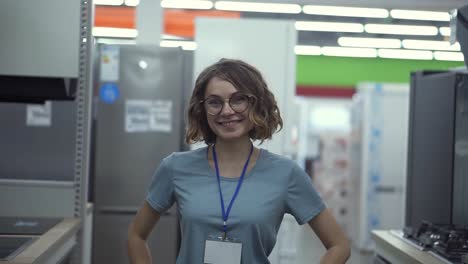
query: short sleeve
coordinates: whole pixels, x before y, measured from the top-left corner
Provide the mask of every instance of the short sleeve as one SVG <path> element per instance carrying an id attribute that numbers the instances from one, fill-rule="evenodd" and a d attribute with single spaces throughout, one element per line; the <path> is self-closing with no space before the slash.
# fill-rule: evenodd
<path id="1" fill-rule="evenodd" d="M 291 172 L 289 179 L 287 198 L 287 208 L 286 212 L 293 215 L 298 223 L 301 225 L 307 223 L 322 211 L 326 207 L 313 185 L 311 179 L 304 170 L 295 164 Z"/>
<path id="2" fill-rule="evenodd" d="M 154 209 L 160 213 L 162 213 L 169 209 L 173 204 L 175 200 L 173 178 L 171 166 L 172 155 L 163 159 L 160 165 L 153 176 L 152 181 L 148 190 L 146 200 L 151 206 Z"/>

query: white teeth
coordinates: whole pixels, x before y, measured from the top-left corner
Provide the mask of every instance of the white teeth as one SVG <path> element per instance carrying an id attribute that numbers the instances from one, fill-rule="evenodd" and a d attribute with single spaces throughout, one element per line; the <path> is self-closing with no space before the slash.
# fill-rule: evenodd
<path id="1" fill-rule="evenodd" d="M 220 124 L 226 127 L 230 127 L 235 125 L 236 124 L 240 122 L 240 120 L 236 120 L 232 121 L 226 122 L 221 122 Z"/>

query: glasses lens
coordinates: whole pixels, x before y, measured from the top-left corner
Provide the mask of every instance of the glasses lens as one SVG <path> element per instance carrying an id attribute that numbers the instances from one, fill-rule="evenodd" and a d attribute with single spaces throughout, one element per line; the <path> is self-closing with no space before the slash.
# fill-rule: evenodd
<path id="1" fill-rule="evenodd" d="M 234 94 L 230 99 L 230 105 L 232 109 L 236 112 L 242 112 L 246 110 L 249 104 L 249 98 L 247 95 L 241 94 Z"/>
<path id="2" fill-rule="evenodd" d="M 208 97 L 205 101 L 205 108 L 208 113 L 212 115 L 217 115 L 221 110 L 223 105 L 223 101 L 219 98 L 212 96 L 214 97 Z"/>

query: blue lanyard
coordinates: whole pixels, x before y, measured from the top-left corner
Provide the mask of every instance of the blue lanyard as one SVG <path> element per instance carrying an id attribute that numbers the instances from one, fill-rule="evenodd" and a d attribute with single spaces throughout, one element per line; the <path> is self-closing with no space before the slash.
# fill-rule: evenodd
<path id="1" fill-rule="evenodd" d="M 228 209 L 229 210 L 225 211 L 224 201 L 222 193 L 220 179 L 219 170 L 216 152 L 215 147 L 215 145 L 213 145 L 213 157 L 215 165 L 216 173 L 218 183 L 221 205 L 223 221 L 223 225 L 224 239 L 226 239 L 227 229 L 227 221 L 233 204 L 238 194 L 244 178 L 246 170 L 248 166 L 251 156 L 253 152 L 253 145 L 252 143 L 251 148 L 247 160 L 243 168 L 242 173 L 238 182 L 237 187 L 229 204 Z"/>

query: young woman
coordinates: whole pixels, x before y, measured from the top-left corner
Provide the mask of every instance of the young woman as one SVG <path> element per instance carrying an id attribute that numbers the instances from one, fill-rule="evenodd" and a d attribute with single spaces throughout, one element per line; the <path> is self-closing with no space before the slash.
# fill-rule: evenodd
<path id="1" fill-rule="evenodd" d="M 128 239 L 128 250 L 132 264 L 151 263 L 151 257 L 146 244 L 146 239 L 164 211 L 177 202 L 182 238 L 177 263 L 184 264 L 212 263 L 217 264 L 265 264 L 275 244 L 278 230 L 285 213 L 293 214 L 299 224 L 308 223 L 318 236 L 328 251 L 320 260 L 311 260 L 311 263 L 345 263 L 350 255 L 349 243 L 341 229 L 315 190 L 308 175 L 293 161 L 253 146 L 252 141 L 263 141 L 271 138 L 273 133 L 282 127 L 282 120 L 275 99 L 258 70 L 243 61 L 223 59 L 202 71 L 197 79 L 188 110 L 188 126 L 186 137 L 188 143 L 204 141 L 207 147 L 186 152 L 172 154 L 164 159 L 154 176 L 146 199 L 129 228 Z"/>

